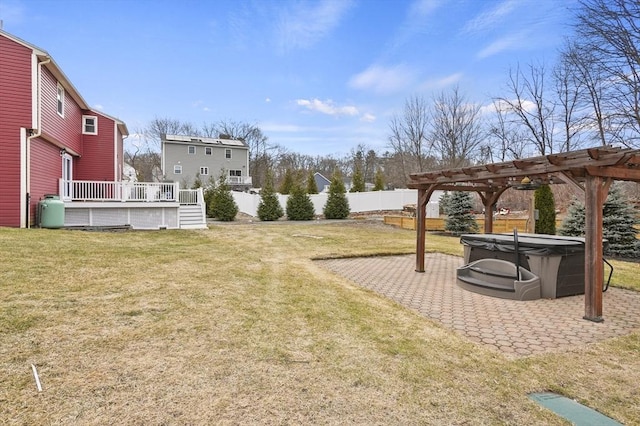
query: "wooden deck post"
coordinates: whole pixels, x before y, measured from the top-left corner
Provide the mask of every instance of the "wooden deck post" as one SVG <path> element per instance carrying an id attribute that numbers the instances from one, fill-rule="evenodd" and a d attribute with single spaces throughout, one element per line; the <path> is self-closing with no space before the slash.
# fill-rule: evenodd
<path id="1" fill-rule="evenodd" d="M 603 302 L 602 295 L 604 277 L 603 256 L 603 207 L 612 179 L 604 179 L 598 176 L 587 175 L 585 183 L 585 312 L 584 319 L 596 322 L 602 322 Z"/>

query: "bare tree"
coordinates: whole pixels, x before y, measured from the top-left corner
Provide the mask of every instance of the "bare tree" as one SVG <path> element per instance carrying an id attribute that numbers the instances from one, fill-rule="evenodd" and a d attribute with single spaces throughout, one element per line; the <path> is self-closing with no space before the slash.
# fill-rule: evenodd
<path id="1" fill-rule="evenodd" d="M 553 140 L 555 104 L 548 100 L 549 95 L 545 88 L 545 73 L 544 66 L 529 66 L 529 75 L 525 75 L 518 66 L 515 70 L 509 70 L 508 89 L 514 97 L 506 98 L 497 98 L 500 102 L 507 106 L 509 111 L 522 126 L 527 130 L 526 135 L 527 140 L 534 146 L 538 154 L 543 155 L 554 152 Z"/>
<path id="2" fill-rule="evenodd" d="M 611 126 L 610 111 L 607 111 L 606 94 L 607 82 L 605 76 L 592 56 L 591 52 L 578 43 L 573 42 L 566 45 L 562 52 L 562 61 L 569 65 L 573 76 L 574 85 L 581 87 L 577 91 L 581 107 L 587 111 L 583 118 L 583 130 L 593 135 L 592 139 L 597 140 L 599 144 L 606 145 L 618 140 L 618 132 Z"/>
<path id="3" fill-rule="evenodd" d="M 601 83 L 605 83 L 606 97 L 602 103 L 611 113 L 602 115 L 611 121 L 610 126 L 621 136 L 620 140 L 629 146 L 637 145 L 640 132 L 640 2 L 636 0 L 582 0 L 575 27 L 576 31 L 576 44 L 580 45 L 580 53 L 589 52 L 592 68 L 602 73 Z"/>
<path id="4" fill-rule="evenodd" d="M 428 138 L 428 128 L 429 112 L 426 101 L 421 97 L 415 96 L 406 100 L 403 115 L 394 115 L 389 125 L 390 131 L 389 141 L 390 147 L 401 162 L 401 166 L 404 176 L 408 179 L 409 173 L 426 171 L 428 165 L 433 164 L 430 160 L 430 155 L 432 146 Z"/>
<path id="5" fill-rule="evenodd" d="M 479 113 L 480 109 L 479 105 L 470 103 L 459 91 L 457 86 L 449 92 L 442 92 L 434 100 L 434 104 L 430 114 L 431 120 L 430 132 L 429 136 L 441 157 L 441 167 L 459 167 L 470 164 L 476 155 L 483 138 L 483 130 Z"/>
<path id="6" fill-rule="evenodd" d="M 496 114 L 488 124 L 488 135 L 489 141 L 488 145 L 485 149 L 486 153 L 484 155 L 488 161 L 493 162 L 497 161 L 502 162 L 511 159 L 524 158 L 526 151 L 526 139 L 523 135 L 519 124 L 515 124 L 509 120 L 509 106 L 498 100 L 494 100 L 493 105 Z"/>
<path id="7" fill-rule="evenodd" d="M 576 74 L 572 63 L 568 61 L 561 55 L 559 61 L 553 69 L 552 74 L 553 80 L 555 84 L 555 94 L 557 98 L 556 119 L 559 124 L 561 129 L 556 136 L 557 139 L 562 139 L 557 142 L 558 150 L 566 152 L 575 150 L 581 147 L 581 135 L 585 125 L 587 115 L 582 106 L 581 101 L 584 97 L 583 93 L 585 89 L 581 79 L 576 78 Z"/>
<path id="8" fill-rule="evenodd" d="M 168 134 L 175 135 L 183 135 L 187 136 L 192 135 L 199 135 L 197 128 L 191 123 L 187 122 L 183 122 L 177 119 L 155 117 L 146 127 L 143 132 L 144 137 L 151 146 L 155 146 L 159 151 L 160 147 L 160 143 L 162 136 Z"/>

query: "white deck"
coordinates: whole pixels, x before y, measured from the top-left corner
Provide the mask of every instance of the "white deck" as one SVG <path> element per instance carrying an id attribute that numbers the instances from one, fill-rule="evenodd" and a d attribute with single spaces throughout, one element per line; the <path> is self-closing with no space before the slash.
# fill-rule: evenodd
<path id="1" fill-rule="evenodd" d="M 60 180 L 60 197 L 65 203 L 65 226 L 79 226 L 104 227 L 128 225 L 135 229 L 206 229 L 206 212 L 202 188 L 191 190 L 181 190 L 177 183 L 106 182 L 94 181 L 66 181 Z"/>

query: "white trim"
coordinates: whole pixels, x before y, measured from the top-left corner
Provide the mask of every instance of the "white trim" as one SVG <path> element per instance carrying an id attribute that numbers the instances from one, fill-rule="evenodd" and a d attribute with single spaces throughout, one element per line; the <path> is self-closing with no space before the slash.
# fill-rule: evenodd
<path id="1" fill-rule="evenodd" d="M 197 147 L 194 145 L 188 145 L 188 155 L 197 155 Z M 191 148 L 193 148 L 193 153 L 191 152 Z"/>
<path id="2" fill-rule="evenodd" d="M 62 189 L 60 195 L 61 199 L 65 200 L 71 200 L 73 196 L 72 191 L 73 169 L 73 158 L 69 153 L 65 153 L 61 156 L 62 166 L 62 177 L 61 175 Z M 67 169 L 67 165 L 69 166 Z"/>
<path id="3" fill-rule="evenodd" d="M 166 149 L 165 145 L 165 141 L 161 139 L 161 168 L 162 174 L 163 179 L 165 179 L 167 174 L 167 172 L 165 160 L 165 149 Z"/>
<path id="4" fill-rule="evenodd" d="M 118 147 L 118 127 L 116 122 L 114 120 L 114 181 L 121 181 L 123 177 L 123 171 L 122 169 L 124 161 L 118 158 L 119 152 Z M 123 156 L 124 154 L 124 146 L 123 148 Z"/>
<path id="5" fill-rule="evenodd" d="M 208 176 L 209 174 L 209 167 L 207 166 L 201 166 L 200 169 L 200 175 L 204 176 Z M 203 173 L 203 170 L 207 172 L 205 173 Z"/>
<path id="6" fill-rule="evenodd" d="M 63 118 L 65 117 L 65 90 L 63 86 L 61 85 L 59 81 L 57 82 L 56 101 L 56 110 L 58 115 Z M 61 106 L 62 111 L 59 110 L 59 104 L 60 102 Z"/>
<path id="7" fill-rule="evenodd" d="M 173 174 L 182 174 L 182 165 L 174 165 L 173 172 Z"/>
<path id="8" fill-rule="evenodd" d="M 232 149 L 230 148 L 226 148 L 225 151 L 225 159 L 232 159 Z M 227 154 L 227 153 L 229 153 L 228 157 Z"/>
<path id="9" fill-rule="evenodd" d="M 20 128 L 20 194 L 19 196 L 20 228 L 26 228 L 28 225 L 26 218 L 26 214 L 28 207 L 26 200 L 27 192 L 27 160 L 28 162 L 27 149 L 28 145 L 27 132 L 27 128 Z"/>
<path id="10" fill-rule="evenodd" d="M 91 135 L 98 135 L 98 117 L 93 115 L 84 115 L 83 113 L 82 118 L 82 134 Z M 94 130 L 93 132 L 87 131 L 87 120 L 89 119 L 93 119 L 94 121 Z"/>
<path id="11" fill-rule="evenodd" d="M 31 83 L 32 113 L 32 120 L 31 129 L 38 129 L 38 105 L 39 101 L 38 96 L 38 58 L 35 53 L 32 53 L 32 78 Z"/>

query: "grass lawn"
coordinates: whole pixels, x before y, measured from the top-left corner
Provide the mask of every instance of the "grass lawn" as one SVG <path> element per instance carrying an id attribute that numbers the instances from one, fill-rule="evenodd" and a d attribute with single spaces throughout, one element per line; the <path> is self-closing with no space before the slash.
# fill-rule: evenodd
<path id="1" fill-rule="evenodd" d="M 312 258 L 414 253 L 415 232 L 363 221 L 343 223 L 230 224 L 213 226 L 210 230 L 106 233 L 54 230 L 0 229 L 0 418 L 2 424 L 142 424 L 146 425 L 193 424 L 399 424 L 469 424 L 558 425 L 569 424 L 528 399 L 529 392 L 551 390 L 575 399 L 627 425 L 640 424 L 640 332 L 563 353 L 511 359 L 477 345 L 434 322 L 372 292 L 359 288 L 313 263 Z M 614 285 L 640 290 L 639 263 L 615 262 Z M 457 238 L 428 235 L 427 250 L 463 254 Z M 44 390 L 38 393 L 30 365 L 36 364 Z"/>

